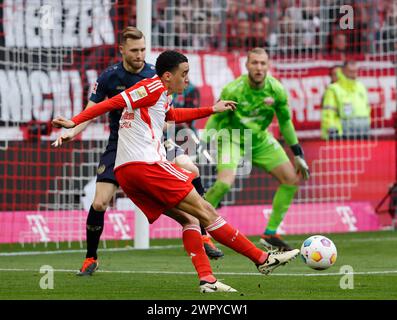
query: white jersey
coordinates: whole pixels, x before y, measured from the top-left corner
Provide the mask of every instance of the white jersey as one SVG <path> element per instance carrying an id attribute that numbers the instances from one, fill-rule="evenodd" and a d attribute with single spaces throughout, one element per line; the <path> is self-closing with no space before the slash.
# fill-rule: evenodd
<path id="1" fill-rule="evenodd" d="M 156 76 L 152 78 L 143 80 L 119 94 L 90 108 L 89 107 L 71 120 L 77 125 L 111 110 L 118 109 L 124 109 L 120 121 L 118 136 L 118 146 L 115 167 L 116 168 L 126 164 L 136 162 L 153 163 L 166 161 L 166 152 L 162 142 L 164 125 L 166 120 L 171 120 L 179 123 L 196 119 L 208 116 L 213 113 L 213 107 L 199 108 L 173 109 L 170 106 L 172 100 L 159 77 Z"/>
<path id="2" fill-rule="evenodd" d="M 166 152 L 162 140 L 166 114 L 168 110 L 171 99 L 163 85 L 160 79 L 156 77 L 139 82 L 139 87 L 134 86 L 121 93 L 126 107 L 123 112 L 120 120 L 118 145 L 115 168 L 130 162 L 139 162 L 152 163 L 160 161 L 166 161 Z"/>

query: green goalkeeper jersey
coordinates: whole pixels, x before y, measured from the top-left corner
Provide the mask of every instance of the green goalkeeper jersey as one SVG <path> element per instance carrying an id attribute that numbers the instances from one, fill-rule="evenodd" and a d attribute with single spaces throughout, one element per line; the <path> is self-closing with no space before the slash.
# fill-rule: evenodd
<path id="1" fill-rule="evenodd" d="M 242 75 L 224 87 L 220 95 L 221 100 L 232 100 L 238 103 L 236 111 L 229 111 L 212 115 L 208 122 L 207 129 L 214 127 L 219 130 L 222 129 L 240 129 L 240 131 L 247 129 L 251 129 L 253 142 L 257 141 L 265 141 L 269 134 L 267 130 L 275 115 L 278 119 L 280 130 L 284 138 L 288 145 L 293 145 L 298 143 L 294 127 L 291 118 L 287 95 L 286 91 L 280 82 L 272 76 L 267 75 L 262 88 L 252 88 L 249 84 L 248 75 Z M 241 131 L 241 138 L 244 136 Z"/>

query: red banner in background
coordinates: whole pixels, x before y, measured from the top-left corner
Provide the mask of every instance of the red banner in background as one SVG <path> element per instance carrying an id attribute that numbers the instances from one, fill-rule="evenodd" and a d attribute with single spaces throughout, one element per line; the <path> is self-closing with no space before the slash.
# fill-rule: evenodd
<path id="1" fill-rule="evenodd" d="M 326 88 L 330 81 L 329 70 L 333 65 L 340 65 L 341 61 L 323 60 L 306 62 L 286 63 L 282 61 L 271 62 L 269 73 L 281 81 L 288 93 L 290 106 L 292 111 L 295 127 L 299 130 L 311 130 L 320 128 L 321 106 L 321 101 Z M 242 74 L 246 72 L 245 65 L 246 57 L 236 54 L 188 54 L 190 65 L 190 79 L 192 83 L 200 88 L 202 106 L 211 105 L 219 97 L 222 87 Z M 368 92 L 368 96 L 372 109 L 373 128 L 393 127 L 393 115 L 396 111 L 396 82 L 395 71 L 392 62 L 386 61 L 363 61 L 358 63 L 360 69 L 359 80 L 363 82 Z M 197 127 L 202 129 L 206 120 L 197 121 Z M 157 53 L 152 56 L 153 62 Z"/>
<path id="2" fill-rule="evenodd" d="M 21 128 L 32 121 L 43 123 L 49 123 L 53 116 L 61 115 L 68 118 L 80 112 L 86 101 L 84 88 L 94 84 L 98 76 L 103 70 L 92 69 L 82 66 L 76 65 L 67 70 L 36 70 L 32 72 L 25 70 L 0 70 L 0 91 L 1 103 L 0 122 L 19 124 L 21 127 L 0 127 L 0 135 L 6 140 L 24 140 Z M 281 61 L 271 62 L 269 72 L 281 81 L 288 93 L 294 123 L 297 131 L 320 130 L 321 101 L 326 87 L 330 80 L 328 75 L 330 67 L 341 63 L 340 61 L 326 60 L 289 63 Z M 201 54 L 187 54 L 190 64 L 190 81 L 199 88 L 201 95 L 201 106 L 211 106 L 219 96 L 223 87 L 246 71 L 245 66 L 246 57 L 238 54 L 227 53 L 221 54 L 199 53 Z M 393 128 L 393 117 L 396 111 L 396 75 L 392 62 L 386 61 L 359 61 L 360 71 L 359 80 L 363 82 L 367 89 L 369 99 L 372 109 L 372 128 Z M 90 138 L 97 140 L 107 139 L 106 122 L 101 132 L 96 132 L 95 136 Z M 155 63 L 159 52 L 154 52 L 148 57 L 147 62 Z M 206 119 L 196 121 L 196 127 L 200 129 L 204 127 Z M 37 88 L 30 87 L 29 83 L 37 83 Z"/>

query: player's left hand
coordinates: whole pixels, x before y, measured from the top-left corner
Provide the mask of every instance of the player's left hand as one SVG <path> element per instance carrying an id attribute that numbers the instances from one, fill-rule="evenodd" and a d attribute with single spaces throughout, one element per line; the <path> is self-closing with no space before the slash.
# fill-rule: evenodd
<path id="1" fill-rule="evenodd" d="M 310 176 L 310 173 L 309 168 L 305 160 L 300 156 L 295 156 L 294 159 L 296 171 L 297 173 L 302 175 L 302 177 L 304 180 L 308 180 Z"/>
<path id="2" fill-rule="evenodd" d="M 218 113 L 230 110 L 234 111 L 236 108 L 237 102 L 233 101 L 225 100 L 219 100 L 213 107 L 214 113 Z"/>
<path id="3" fill-rule="evenodd" d="M 72 121 L 62 117 L 59 117 L 52 120 L 52 126 L 56 128 L 71 128 L 75 127 L 75 123 Z"/>

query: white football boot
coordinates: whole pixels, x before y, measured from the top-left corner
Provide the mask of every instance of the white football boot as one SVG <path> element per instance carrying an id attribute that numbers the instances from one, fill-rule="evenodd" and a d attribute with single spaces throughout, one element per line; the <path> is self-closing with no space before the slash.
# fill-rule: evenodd
<path id="1" fill-rule="evenodd" d="M 274 269 L 278 267 L 286 264 L 297 257 L 300 252 L 300 250 L 296 249 L 292 249 L 294 250 L 283 252 L 269 252 L 269 254 L 266 260 L 263 264 L 257 265 L 257 267 L 260 273 L 267 275 L 271 273 Z"/>
<path id="2" fill-rule="evenodd" d="M 217 280 L 213 283 L 211 283 L 203 281 L 200 282 L 200 292 L 203 293 L 225 292 L 238 292 L 235 289 Z"/>

